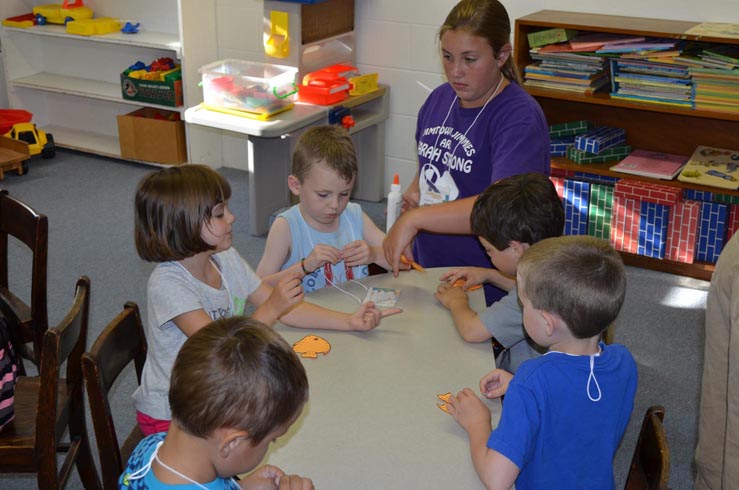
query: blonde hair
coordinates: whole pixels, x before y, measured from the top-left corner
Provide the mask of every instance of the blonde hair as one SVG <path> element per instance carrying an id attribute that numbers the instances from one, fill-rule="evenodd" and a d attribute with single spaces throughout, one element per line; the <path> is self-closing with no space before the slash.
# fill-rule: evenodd
<path id="1" fill-rule="evenodd" d="M 351 137 L 345 128 L 334 125 L 312 127 L 300 136 L 293 154 L 291 174 L 302 182 L 314 164 L 321 163 L 337 173 L 341 178 L 348 182 L 355 178 L 358 172 L 356 152 Z"/>
<path id="2" fill-rule="evenodd" d="M 563 320 L 576 338 L 591 338 L 599 335 L 614 322 L 624 301 L 626 286 L 626 275 L 621 257 L 608 241 L 589 236 L 563 236 L 543 240 L 532 245 L 524 254 L 519 262 L 517 272 L 519 280 L 518 287 L 529 300 L 534 308 L 555 313 Z"/>
<path id="3" fill-rule="evenodd" d="M 456 30 L 463 30 L 472 34 L 486 39 L 493 50 L 493 54 L 497 57 L 504 45 L 510 43 L 511 27 L 510 19 L 504 6 L 498 0 L 462 0 L 451 9 L 439 31 L 439 40 L 447 31 Z M 522 86 L 523 81 L 520 73 L 511 54 L 505 62 L 501 69 L 502 73 L 512 82 Z"/>

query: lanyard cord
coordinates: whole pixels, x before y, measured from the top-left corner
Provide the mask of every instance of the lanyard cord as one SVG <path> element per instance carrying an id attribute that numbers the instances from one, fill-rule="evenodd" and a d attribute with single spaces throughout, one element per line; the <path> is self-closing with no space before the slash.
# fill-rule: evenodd
<path id="1" fill-rule="evenodd" d="M 217 272 L 221 278 L 222 286 L 226 291 L 228 296 L 232 315 L 236 314 L 234 302 L 234 299 L 227 281 L 224 276 L 210 257 L 209 262 Z M 194 276 L 192 274 L 183 264 L 178 261 L 174 262 L 179 266 L 193 279 L 203 295 L 203 297 L 208 303 L 212 311 L 216 311 L 207 294 L 205 294 L 201 286 L 202 282 Z"/>
<path id="2" fill-rule="evenodd" d="M 497 94 L 501 86 L 505 76 L 501 75 L 500 79 L 493 93 L 488 98 L 482 107 L 478 112 L 470 125 L 458 141 L 450 155 L 455 155 L 457 149 L 460 144 L 466 137 L 468 133 L 475 124 L 482 113 L 488 104 Z M 441 135 L 452 110 L 458 100 L 458 96 L 455 95 L 450 105 L 447 113 L 443 121 L 435 142 L 434 147 L 438 148 L 438 141 Z M 446 166 L 449 167 L 449 161 L 447 161 Z"/>
<path id="3" fill-rule="evenodd" d="M 346 295 L 347 295 L 354 299 L 358 304 L 362 304 L 362 300 L 358 297 L 335 284 L 332 280 L 328 278 L 322 268 L 317 269 L 328 284 Z M 311 247 L 311 251 L 315 248 L 315 244 L 312 238 L 310 229 L 304 219 L 301 212 L 299 210 L 300 220 L 307 235 Z M 350 219 L 347 218 L 346 222 L 349 226 L 352 240 L 355 239 L 354 229 Z M 355 283 L 368 291 L 368 287 L 353 279 L 348 280 Z M 338 219 L 341 223 L 341 214 Z M 345 268 L 348 267 L 345 262 Z M 342 225 L 339 222 L 339 227 Z"/>

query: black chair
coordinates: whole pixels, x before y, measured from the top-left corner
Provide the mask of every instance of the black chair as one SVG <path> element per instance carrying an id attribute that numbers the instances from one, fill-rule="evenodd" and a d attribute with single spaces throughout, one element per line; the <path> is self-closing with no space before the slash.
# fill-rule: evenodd
<path id="1" fill-rule="evenodd" d="M 147 344 L 138 307 L 134 302 L 127 302 L 122 310 L 104 329 L 96 340 L 90 351 L 83 354 L 82 364 L 88 399 L 96 437 L 102 474 L 103 485 L 105 489 L 118 489 L 118 480 L 132 451 L 144 436 L 137 423 L 129 434 L 123 444 L 119 445 L 108 396 L 111 386 L 126 366 L 133 362 L 139 383 L 147 352 Z"/>
<path id="2" fill-rule="evenodd" d="M 47 262 L 48 240 L 48 222 L 47 217 L 34 211 L 31 207 L 9 195 L 8 190 L 0 190 L 0 294 L 12 307 L 21 321 L 21 331 L 16 335 L 20 342 L 15 346 L 20 355 L 30 360 L 38 367 L 41 359 L 41 350 L 44 334 L 48 328 L 47 305 Z M 30 306 L 10 290 L 8 278 L 8 236 L 12 236 L 27 246 L 31 251 L 33 256 L 32 260 Z M 19 369 L 21 374 L 25 374 L 25 369 L 21 362 Z M 32 342 L 32 350 L 27 349 L 25 344 Z"/>
<path id="3" fill-rule="evenodd" d="M 88 441 L 85 420 L 81 357 L 85 349 L 88 329 L 90 280 L 84 276 L 77 281 L 75 297 L 71 309 L 57 327 L 47 330 L 43 338 L 43 346 L 41 350 L 40 375 L 35 377 L 22 376 L 18 378 L 15 394 L 15 418 L 0 433 L 0 473 L 37 473 L 38 489 L 53 490 L 64 488 L 75 463 L 85 489 L 96 489 L 101 488 Z M 66 456 L 60 469 L 57 462 L 58 452 L 65 452 Z M 66 378 L 60 378 L 61 367 L 66 361 Z M 63 435 L 68 431 L 69 443 L 62 442 Z M 7 311 L 9 305 L 2 299 L 3 311 Z"/>

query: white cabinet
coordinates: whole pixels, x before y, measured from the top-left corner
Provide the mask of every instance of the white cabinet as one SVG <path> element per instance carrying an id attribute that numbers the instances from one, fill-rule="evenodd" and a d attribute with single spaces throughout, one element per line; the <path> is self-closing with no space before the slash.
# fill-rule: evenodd
<path id="1" fill-rule="evenodd" d="M 180 35 L 179 4 L 178 0 L 126 0 L 91 0 L 84 3 L 95 11 L 95 16 L 110 16 L 121 20 L 142 23 L 138 34 L 115 33 L 99 36 L 68 35 L 62 25 L 49 25 L 26 28 L 3 27 L 1 37 L 9 102 L 11 108 L 22 108 L 32 112 L 36 123 L 48 132 L 53 133 L 56 143 L 61 146 L 120 158 L 116 116 L 150 104 L 122 99 L 119 74 L 138 60 L 148 63 L 157 58 L 166 57 L 182 60 L 182 44 Z M 30 12 L 35 2 L 25 2 L 20 12 L 16 1 L 11 10 L 9 4 L 0 7 L 2 18 Z M 185 104 L 177 110 L 187 107 L 187 88 L 184 89 Z"/>

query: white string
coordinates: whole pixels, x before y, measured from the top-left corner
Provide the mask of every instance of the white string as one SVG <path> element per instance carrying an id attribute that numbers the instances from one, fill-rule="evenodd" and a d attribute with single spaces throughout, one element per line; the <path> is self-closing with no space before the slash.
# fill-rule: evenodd
<path id="1" fill-rule="evenodd" d="M 596 402 L 600 400 L 602 395 L 600 387 L 596 378 L 594 374 L 594 359 L 597 354 L 590 356 L 590 373 L 588 378 L 587 391 L 588 396 L 591 401 Z M 593 398 L 590 393 L 591 380 L 595 382 L 595 385 L 598 391 L 597 398 Z"/>
<path id="2" fill-rule="evenodd" d="M 172 473 L 189 482 L 205 490 L 209 490 L 207 487 L 194 480 L 175 469 L 167 465 L 161 461 L 158 457 L 157 450 L 154 454 L 154 459 L 164 468 L 168 470 Z"/>
<path id="3" fill-rule="evenodd" d="M 222 286 L 226 291 L 229 299 L 229 303 L 231 308 L 231 314 L 236 315 L 234 300 L 228 283 L 218 267 L 214 264 L 210 257 L 209 262 L 217 272 L 221 278 Z M 178 261 L 174 262 L 181 267 L 192 279 L 196 281 L 197 285 L 203 294 L 203 297 L 208 303 L 212 310 L 214 306 L 210 301 L 209 296 L 203 292 L 201 285 L 199 285 L 203 282 L 198 279 L 182 264 Z"/>
<path id="4" fill-rule="evenodd" d="M 351 297 L 360 304 L 362 304 L 362 300 L 353 294 L 341 288 L 328 278 L 322 268 L 317 269 L 328 284 L 343 293 Z M 311 246 L 311 250 L 315 248 L 315 243 L 313 242 L 310 230 L 301 213 L 300 214 L 300 221 L 304 228 Z M 355 239 L 354 229 L 350 219 L 347 218 L 347 224 L 349 225 L 352 241 Z M 360 285 L 367 291 L 368 287 L 353 279 L 348 280 Z M 338 220 L 341 221 L 341 214 Z M 339 224 L 339 230 L 340 228 L 340 222 Z M 348 267 L 345 263 L 345 267 Z"/>
<path id="5" fill-rule="evenodd" d="M 459 139 L 451 154 L 451 156 L 455 154 L 458 147 L 461 143 L 466 137 L 468 133 L 477 121 L 479 117 L 482 113 L 488 104 L 497 94 L 503 81 L 504 77 L 501 73 L 500 79 L 494 91 L 486 101 L 480 110 L 475 117 L 473 121 L 464 133 L 462 138 Z M 449 168 L 451 159 L 448 159 L 446 164 Z M 438 142 L 438 135 L 437 137 L 437 144 Z"/>

